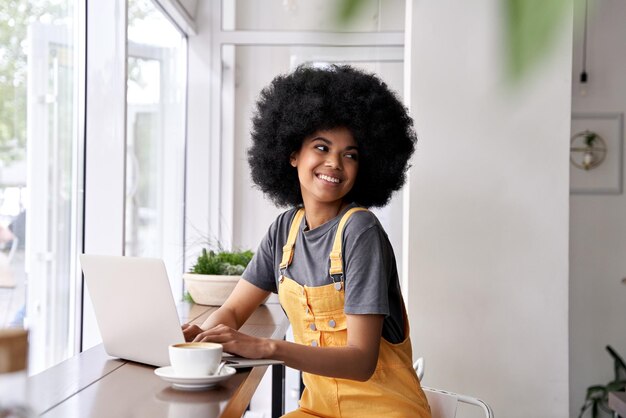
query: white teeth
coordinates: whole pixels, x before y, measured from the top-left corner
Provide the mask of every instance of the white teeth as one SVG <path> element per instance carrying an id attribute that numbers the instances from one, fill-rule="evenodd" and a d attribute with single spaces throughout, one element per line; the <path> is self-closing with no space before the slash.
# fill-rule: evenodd
<path id="1" fill-rule="evenodd" d="M 322 174 L 319 174 L 318 177 L 319 178 L 326 181 L 334 183 L 339 183 L 340 181 L 339 179 Z"/>

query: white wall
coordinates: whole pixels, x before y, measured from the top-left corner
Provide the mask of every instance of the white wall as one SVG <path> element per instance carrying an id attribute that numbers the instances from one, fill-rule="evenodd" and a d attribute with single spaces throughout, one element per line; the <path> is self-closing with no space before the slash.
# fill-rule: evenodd
<path id="1" fill-rule="evenodd" d="M 549 56 L 519 88 L 508 88 L 503 78 L 503 35 L 499 0 L 464 1 L 444 0 L 435 2 L 414 2 L 412 14 L 410 103 L 420 141 L 410 176 L 409 245 L 409 305 L 414 352 L 426 358 L 425 384 L 482 397 L 493 406 L 497 417 L 568 417 L 568 163 L 572 16 L 566 17 L 557 44 Z"/>
<path id="2" fill-rule="evenodd" d="M 626 273 L 626 199 L 623 193 L 619 195 L 571 195 L 570 202 L 570 404 L 571 415 L 575 416 L 583 403 L 587 386 L 595 384 L 604 384 L 613 379 L 612 361 L 604 346 L 611 344 L 622 356 L 626 356 L 626 329 L 623 322 L 626 317 L 626 287 L 620 281 Z M 588 25 L 587 68 L 589 80 L 585 96 L 581 95 L 580 85 L 578 81 L 582 65 L 582 27 L 576 30 L 573 52 L 573 80 L 572 111 L 588 113 L 601 112 L 626 113 L 626 54 L 626 2 L 619 0 L 591 0 Z M 575 14 L 581 17 L 584 13 L 584 9 L 576 9 Z"/>

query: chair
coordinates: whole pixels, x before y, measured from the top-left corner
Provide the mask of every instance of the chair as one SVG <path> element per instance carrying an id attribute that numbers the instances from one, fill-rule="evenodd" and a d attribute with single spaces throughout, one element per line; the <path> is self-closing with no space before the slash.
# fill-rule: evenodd
<path id="1" fill-rule="evenodd" d="M 494 418 L 493 410 L 487 403 L 477 398 L 471 396 L 458 394 L 443 390 L 422 386 L 422 387 L 431 409 L 432 418 L 455 418 L 458 405 L 458 402 L 480 407 L 483 411 L 486 418 Z M 420 381 L 422 381 L 425 369 L 425 362 L 423 357 L 419 357 L 413 365 Z"/>
<path id="2" fill-rule="evenodd" d="M 423 357 L 419 357 L 414 363 L 413 366 L 416 371 L 419 380 L 422 381 L 424 373 L 425 361 Z"/>
<path id="3" fill-rule="evenodd" d="M 456 417 L 456 412 L 458 403 L 463 403 L 480 407 L 483 411 L 486 418 L 494 418 L 493 412 L 490 406 L 483 401 L 477 398 L 465 395 L 458 394 L 438 389 L 422 386 L 422 388 L 428 400 L 431 410 L 432 418 L 452 418 Z"/>

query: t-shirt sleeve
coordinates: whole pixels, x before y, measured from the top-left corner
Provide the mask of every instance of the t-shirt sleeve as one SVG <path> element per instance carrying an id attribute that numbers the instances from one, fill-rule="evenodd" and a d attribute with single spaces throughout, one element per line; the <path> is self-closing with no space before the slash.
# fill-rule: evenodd
<path id="1" fill-rule="evenodd" d="M 277 293 L 276 283 L 275 262 L 275 250 L 274 241 L 276 236 L 277 224 L 273 223 L 265 236 L 262 240 L 252 259 L 246 268 L 242 275 L 243 279 L 264 290 Z"/>
<path id="2" fill-rule="evenodd" d="M 349 246 L 347 242 L 344 250 L 345 302 L 344 310 L 346 314 L 378 314 L 389 315 L 388 285 L 389 267 L 390 261 L 388 247 L 390 245 L 382 228 L 377 224 L 370 227 L 358 235 Z"/>

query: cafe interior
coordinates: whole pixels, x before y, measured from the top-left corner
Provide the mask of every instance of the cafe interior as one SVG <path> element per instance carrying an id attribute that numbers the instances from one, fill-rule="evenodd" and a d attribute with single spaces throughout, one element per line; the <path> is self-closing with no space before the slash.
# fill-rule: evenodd
<path id="1" fill-rule="evenodd" d="M 272 221 L 283 211 L 253 185 L 247 160 L 252 119 L 260 91 L 275 77 L 303 66 L 350 65 L 379 76 L 404 103 L 413 119 L 417 141 L 405 184 L 384 208 L 373 208 L 393 247 L 410 326 L 413 355 L 422 386 L 431 389 L 433 417 L 606 417 L 626 410 L 626 327 L 626 199 L 624 195 L 624 114 L 626 107 L 625 2 L 613 0 L 558 0 L 543 3 L 508 0 L 455 1 L 359 0 L 4 0 L 0 6 L 0 411 L 21 408 L 14 416 L 275 417 L 296 409 L 302 390 L 301 372 L 276 364 L 241 368 L 233 377 L 201 390 L 185 390 L 155 375 L 156 368 L 107 355 L 80 259 L 81 253 L 162 259 L 180 321 L 200 324 L 216 307 L 193 299 L 186 278 L 202 250 L 256 250 Z M 269 338 L 294 338 L 274 294 L 241 329 Z M 138 306 L 153 295 L 148 287 L 131 295 Z M 120 307 L 131 322 L 134 310 Z"/>

